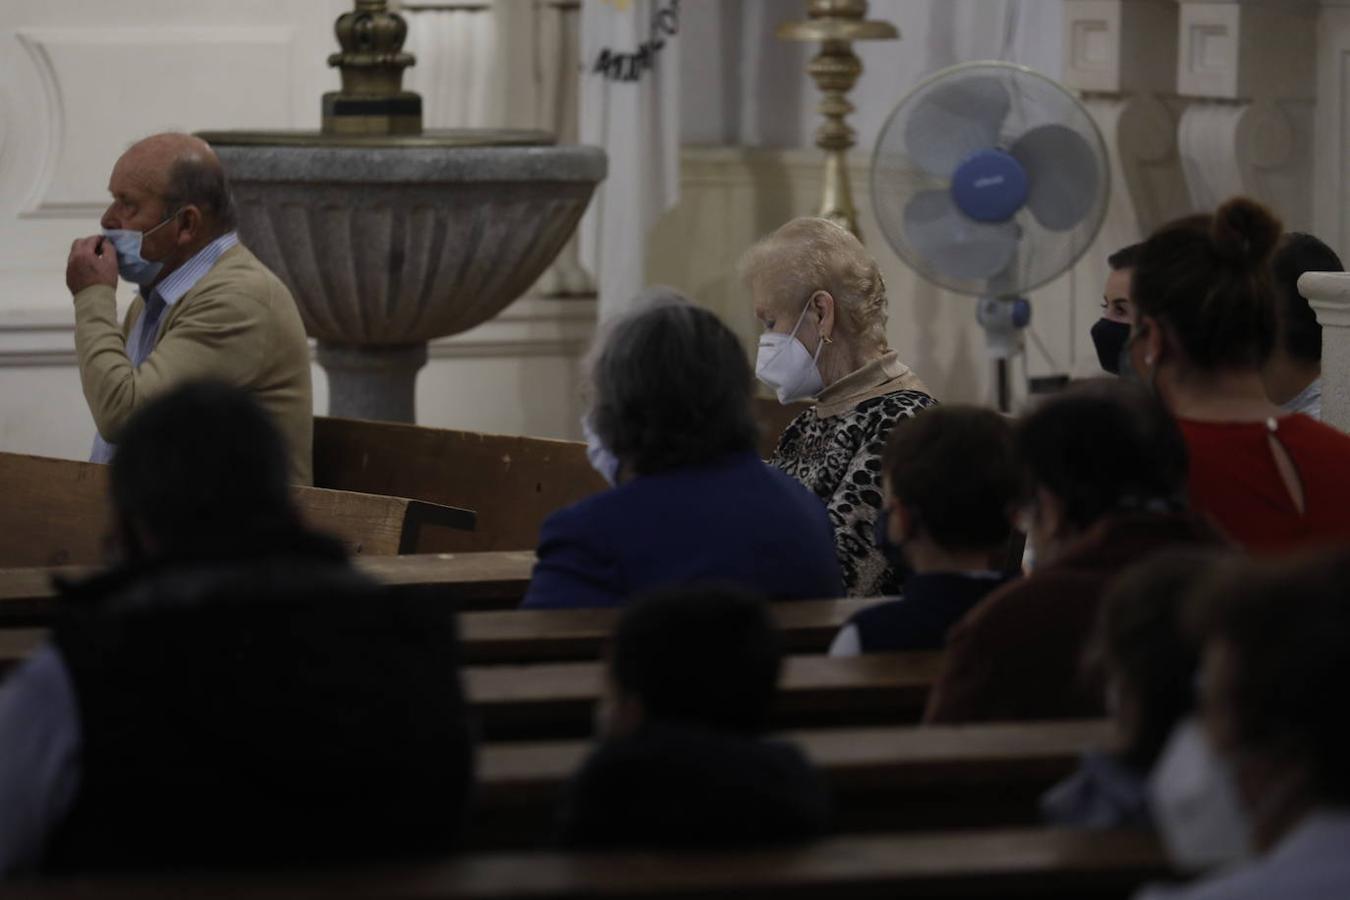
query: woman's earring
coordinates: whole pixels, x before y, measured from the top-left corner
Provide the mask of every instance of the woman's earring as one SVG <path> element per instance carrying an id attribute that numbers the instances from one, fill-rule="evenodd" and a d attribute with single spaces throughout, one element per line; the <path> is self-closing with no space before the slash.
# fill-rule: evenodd
<path id="1" fill-rule="evenodd" d="M 1152 355 L 1146 355 L 1144 359 L 1145 365 L 1152 366 L 1154 362 L 1154 359 Z"/>
<path id="2" fill-rule="evenodd" d="M 827 335 L 823 335 L 822 338 L 825 344 L 829 345 L 833 343 L 832 339 Z"/>

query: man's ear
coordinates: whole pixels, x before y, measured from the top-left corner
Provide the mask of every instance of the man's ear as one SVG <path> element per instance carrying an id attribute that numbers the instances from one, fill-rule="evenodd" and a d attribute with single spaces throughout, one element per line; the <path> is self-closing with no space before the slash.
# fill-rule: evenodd
<path id="1" fill-rule="evenodd" d="M 176 241 L 179 246 L 187 246 L 195 242 L 203 236 L 205 228 L 205 223 L 203 215 L 197 206 L 189 204 L 181 209 L 177 214 L 179 228 Z"/>
<path id="2" fill-rule="evenodd" d="M 811 305 L 818 315 L 819 322 L 818 333 L 827 340 L 830 340 L 833 336 L 836 324 L 835 298 L 827 291 L 819 290 L 812 295 Z"/>

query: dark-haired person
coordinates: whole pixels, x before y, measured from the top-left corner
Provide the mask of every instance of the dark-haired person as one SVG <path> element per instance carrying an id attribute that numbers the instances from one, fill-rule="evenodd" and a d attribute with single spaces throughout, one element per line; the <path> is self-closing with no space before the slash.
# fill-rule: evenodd
<path id="1" fill-rule="evenodd" d="M 606 328 L 590 358 L 591 408 L 586 420 L 592 463 L 614 487 L 553 514 L 542 526 L 536 566 L 523 606 L 530 608 L 615 606 L 635 593 L 653 588 L 712 580 L 736 584 L 776 599 L 829 598 L 843 593 L 830 522 L 823 503 L 793 479 L 764 463 L 756 453 L 756 428 L 751 411 L 751 373 L 739 341 L 714 315 L 666 289 L 647 295 L 635 310 Z"/>
<path id="2" fill-rule="evenodd" d="M 1216 542 L 1212 529 L 1186 511 L 1186 452 L 1182 436 L 1164 407 L 1141 386 L 1122 379 L 1099 379 L 1075 384 L 1028 413 L 1015 427 L 1015 445 L 1027 496 L 1023 517 L 1036 564 L 1030 576 L 1006 585 L 978 604 L 949 633 L 943 671 L 929 698 L 927 722 L 1053 719 L 1103 715 L 1102 685 L 1082 675 L 1081 658 L 1096 621 L 1103 593 L 1114 578 L 1129 567 L 1169 547 Z"/>
<path id="3" fill-rule="evenodd" d="M 950 404 L 929 409 L 894 425 L 882 458 L 884 491 L 883 518 L 878 521 L 878 538 L 898 570 L 907 571 L 902 598 L 879 603 L 856 614 L 841 631 L 831 647 L 831 656 L 941 648 L 950 627 L 1007 578 L 993 563 L 1007 548 L 1014 505 L 1019 497 L 1020 477 L 1013 451 L 1012 427 L 1004 417 L 990 410 Z"/>
<path id="4" fill-rule="evenodd" d="M 1191 549 L 1165 552 L 1125 572 L 1105 594 L 1087 656 L 1103 677 L 1107 710 L 1114 727 L 1117 748 L 1111 752 L 1096 750 L 1085 753 L 1078 772 L 1051 790 L 1042 800 L 1042 812 L 1055 825 L 1097 828 L 1131 827 L 1151 830 L 1153 821 L 1149 805 L 1149 778 L 1177 724 L 1193 713 L 1198 650 L 1184 623 L 1184 610 L 1191 591 L 1210 573 L 1220 557 L 1216 552 Z"/>
<path id="5" fill-rule="evenodd" d="M 591 848 L 638 846 L 656 849 L 697 845 L 710 847 L 808 839 L 827 828 L 830 804 L 821 780 L 797 748 L 762 738 L 777 690 L 781 659 L 781 638 L 762 599 L 733 588 L 694 587 L 656 592 L 638 599 L 624 611 L 613 636 L 608 662 L 607 697 L 601 712 L 604 741 L 583 764 L 566 794 L 560 835 L 566 844 Z"/>
<path id="6" fill-rule="evenodd" d="M 1090 331 L 1102 370 L 1112 374 L 1120 375 L 1122 358 L 1129 336 L 1133 313 L 1133 303 L 1131 297 L 1133 271 L 1142 245 L 1134 244 L 1120 250 L 1108 257 L 1108 264 L 1111 270 L 1106 281 L 1101 307 L 1102 315 Z"/>
<path id="7" fill-rule="evenodd" d="M 132 146 L 115 164 L 108 187 L 113 199 L 102 218 L 103 233 L 73 242 L 65 281 L 74 298 L 76 348 L 84 393 L 97 429 L 91 460 L 110 462 L 123 427 L 137 408 L 178 384 L 208 377 L 249 390 L 274 420 L 286 440 L 290 480 L 307 485 L 312 480 L 312 394 L 308 340 L 296 305 L 287 287 L 239 242 L 234 205 L 224 169 L 209 145 L 192 135 L 169 133 L 151 136 Z M 139 289 L 122 324 L 117 322 L 115 294 L 119 275 Z"/>
<path id="8" fill-rule="evenodd" d="M 1166 226 L 1145 241 L 1134 275 L 1135 324 L 1130 350 L 1134 371 L 1154 387 L 1178 421 L 1190 452 L 1190 497 L 1196 511 L 1207 515 L 1247 550 L 1263 553 L 1350 538 L 1350 437 L 1305 415 L 1289 415 L 1269 399 L 1262 371 L 1274 348 L 1277 322 L 1270 261 L 1282 234 L 1282 226 L 1268 210 L 1253 201 L 1241 197 L 1225 203 L 1215 214 L 1189 217 Z"/>
<path id="9" fill-rule="evenodd" d="M 127 561 L 113 571 L 65 588 L 65 615 L 50 640 L 0 686 L 0 876 L 34 870 L 63 873 L 171 867 L 295 864 L 316 860 L 442 853 L 454 848 L 472 777 L 472 744 L 459 683 L 454 622 L 442 611 L 387 596 L 350 565 L 339 542 L 305 530 L 291 501 L 284 442 L 269 418 L 245 392 L 220 384 L 187 383 L 147 403 L 127 422 L 111 472 L 112 504 Z"/>
<path id="10" fill-rule="evenodd" d="M 887 344 L 888 297 L 879 265 L 855 235 L 832 221 L 817 217 L 800 217 L 789 222 L 748 250 L 740 262 L 740 275 L 762 328 L 755 368 L 757 378 L 775 392 L 782 403 L 809 400 L 814 404 L 795 418 L 784 431 L 769 462 L 799 481 L 827 503 L 846 590 L 850 596 L 872 597 L 899 594 L 901 579 L 874 541 L 874 530 L 883 505 L 880 458 L 892 425 L 936 403 L 918 377 Z"/>
<path id="11" fill-rule="evenodd" d="M 1350 690 L 1350 606 L 1350 556 L 1344 549 L 1318 557 L 1259 563 L 1235 562 L 1205 587 L 1195 601 L 1193 615 L 1203 642 L 1199 696 L 1202 718 L 1199 743 L 1205 746 L 1188 760 L 1189 777 L 1177 784 L 1186 790 L 1207 782 L 1230 785 L 1239 809 L 1237 824 L 1259 856 L 1245 864 L 1183 889 L 1146 891 L 1146 900 L 1320 900 L 1350 896 L 1350 724 L 1340 703 Z M 1186 796 L 1174 826 L 1185 841 L 1200 842 L 1205 835 L 1183 833 L 1218 821 L 1213 811 L 1232 808 L 1219 791 Z"/>
<path id="12" fill-rule="evenodd" d="M 1298 279 L 1307 272 L 1344 272 L 1344 267 L 1338 255 L 1322 241 L 1308 234 L 1291 233 L 1284 236 L 1273 260 L 1278 336 L 1273 352 L 1262 369 L 1263 380 L 1270 399 L 1288 413 L 1303 413 L 1315 419 L 1321 420 L 1322 383 L 1321 379 L 1322 331 L 1314 312 L 1297 287 Z"/>

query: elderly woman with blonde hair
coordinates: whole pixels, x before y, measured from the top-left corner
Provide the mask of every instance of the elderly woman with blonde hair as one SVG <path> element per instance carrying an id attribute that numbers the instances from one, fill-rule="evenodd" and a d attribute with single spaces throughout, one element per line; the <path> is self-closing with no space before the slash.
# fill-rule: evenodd
<path id="1" fill-rule="evenodd" d="M 751 293 L 755 314 L 763 326 L 755 373 L 785 404 L 811 399 L 814 405 L 795 418 L 783 434 L 769 463 L 800 481 L 827 504 L 847 593 L 858 597 L 899 593 L 902 577 L 888 561 L 875 530 L 883 502 L 881 455 L 893 424 L 935 403 L 918 377 L 889 348 L 885 332 L 888 302 L 879 266 L 853 234 L 823 218 L 797 218 L 752 247 L 740 262 L 741 277 Z"/>

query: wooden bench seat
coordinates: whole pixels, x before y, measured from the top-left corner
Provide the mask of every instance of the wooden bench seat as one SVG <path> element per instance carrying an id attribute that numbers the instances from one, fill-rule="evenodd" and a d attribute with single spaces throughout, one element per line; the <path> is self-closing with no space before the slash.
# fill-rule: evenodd
<path id="1" fill-rule="evenodd" d="M 575 854 L 544 852 L 466 855 L 437 862 L 352 866 L 273 873 L 162 874 L 44 882 L 7 886 L 6 896 L 14 900 L 167 900 L 190 896 L 199 900 L 310 900 L 321 897 L 337 900 L 556 900 L 582 898 L 700 898 L 860 900 L 864 898 L 1061 898 L 1077 900 L 1124 900 L 1146 881 L 1167 875 L 1165 858 L 1156 840 L 1138 833 L 1022 829 L 949 833 L 844 835 L 804 846 L 731 852 L 698 852 Z"/>
<path id="2" fill-rule="evenodd" d="M 818 656 L 787 657 L 774 721 L 777 727 L 830 727 L 913 724 L 921 713 L 929 690 L 940 670 L 942 656 L 938 653 L 874 655 L 840 659 Z M 467 667 L 464 671 L 464 688 L 479 718 L 483 739 L 494 741 L 533 739 L 588 738 L 593 734 L 596 706 L 603 688 L 603 666 L 599 663 L 567 663 L 520 666 Z M 40 630 L 4 629 L 0 631 L 0 675 L 17 663 L 42 637 Z"/>
<path id="3" fill-rule="evenodd" d="M 484 612 L 469 612 L 459 615 L 460 637 L 465 665 L 598 660 L 620 610 L 609 609 Z M 783 631 L 789 653 L 807 654 L 824 652 L 838 629 L 854 612 L 875 601 L 860 599 L 782 602 L 772 605 L 773 613 Z"/>
<path id="4" fill-rule="evenodd" d="M 838 826 L 846 831 L 1018 825 L 1036 822 L 1038 797 L 1049 787 L 1072 771 L 1084 749 L 1110 746 L 1113 728 L 1105 721 L 1036 722 L 963 726 L 821 729 L 787 732 L 781 736 L 798 744 L 827 777 L 835 795 Z M 546 839 L 565 784 L 593 747 L 585 741 L 552 741 L 548 742 L 487 744 L 480 748 L 478 767 L 478 805 L 471 825 L 475 841 L 484 847 L 517 846 Z"/>
<path id="5" fill-rule="evenodd" d="M 399 556 L 358 556 L 353 559 L 358 567 L 385 584 L 403 588 L 427 588 L 435 591 L 427 596 L 454 601 L 457 609 L 468 610 L 514 609 L 524 596 L 533 568 L 533 552 L 496 552 L 472 554 L 414 554 Z M 54 576 L 77 580 L 99 571 L 92 566 L 60 566 L 54 567 L 0 569 L 0 627 L 50 625 L 57 613 L 57 593 L 53 581 Z"/>
<path id="6" fill-rule="evenodd" d="M 87 462 L 0 452 L 0 564 L 0 568 L 99 564 L 105 559 L 105 543 L 111 531 L 111 507 L 108 494 L 108 467 Z M 300 514 L 311 526 L 340 538 L 354 554 L 389 555 L 409 552 L 419 541 L 422 530 L 433 526 L 454 529 L 473 529 L 476 515 L 469 510 L 398 497 L 295 486 L 294 495 Z"/>
<path id="7" fill-rule="evenodd" d="M 577 610 L 525 610 L 467 613 L 460 617 L 460 636 L 468 664 L 572 661 L 592 661 L 598 659 L 620 612 L 616 607 Z M 857 611 L 878 601 L 865 599 L 840 599 L 820 601 L 783 601 L 772 605 L 774 616 L 783 631 L 786 645 L 790 653 L 821 653 L 825 651 L 841 626 Z"/>
<path id="8" fill-rule="evenodd" d="M 785 660 L 774 722 L 780 727 L 911 724 L 918 720 L 930 689 L 941 669 L 941 653 L 874 654 L 851 658 L 795 656 Z M 596 662 L 506 666 L 468 667 L 464 672 L 465 688 L 481 721 L 483 737 L 488 740 L 515 740 L 531 738 L 589 737 L 593 731 L 596 704 L 603 689 L 604 665 Z"/>

